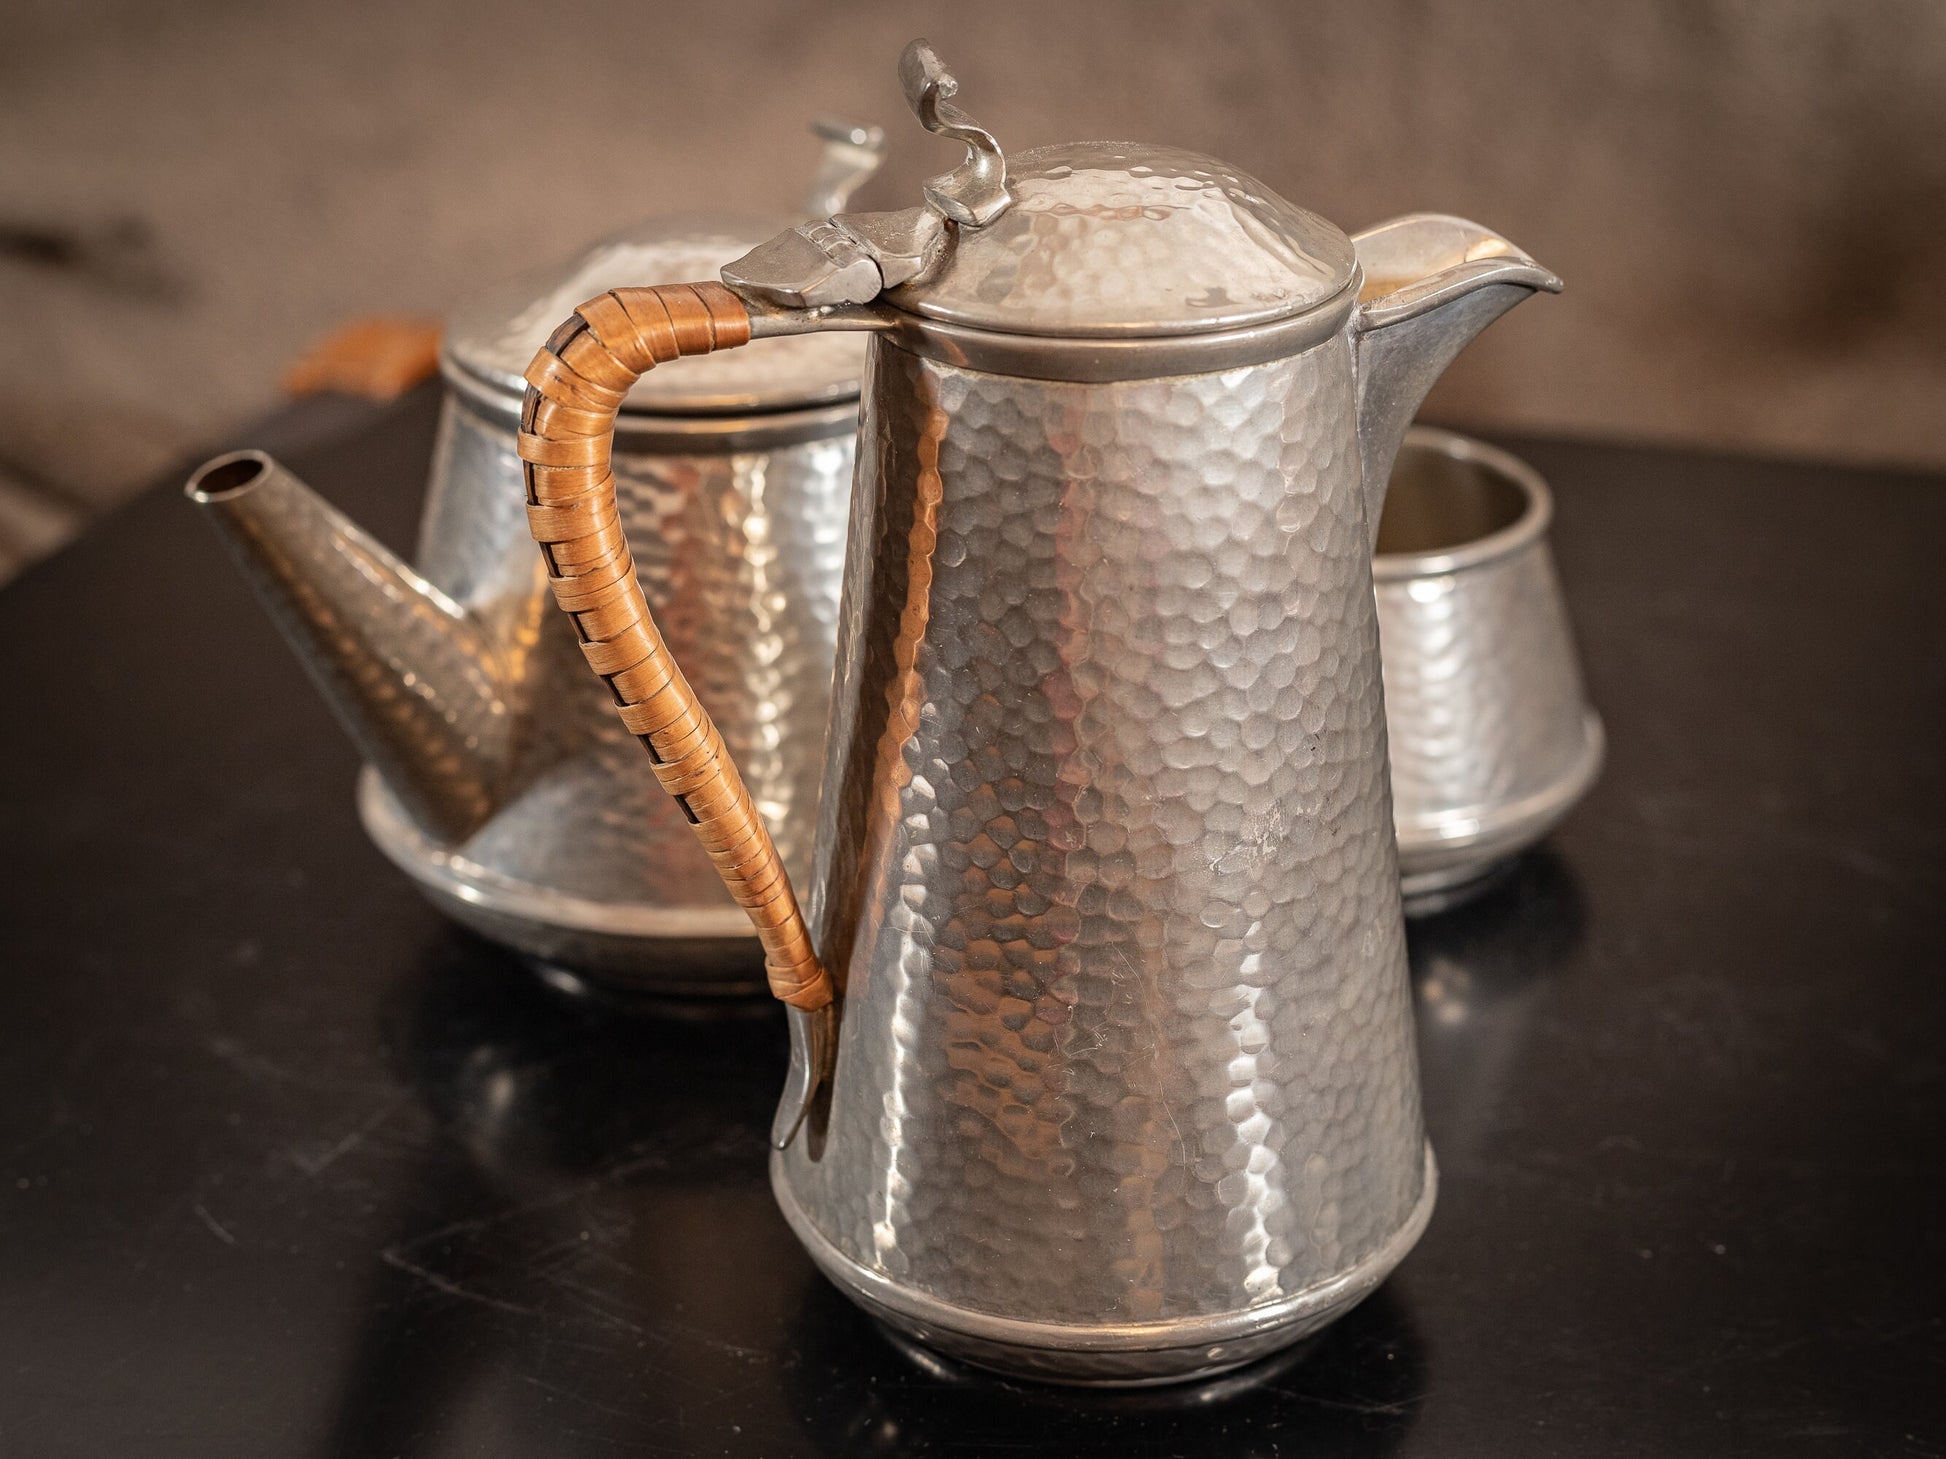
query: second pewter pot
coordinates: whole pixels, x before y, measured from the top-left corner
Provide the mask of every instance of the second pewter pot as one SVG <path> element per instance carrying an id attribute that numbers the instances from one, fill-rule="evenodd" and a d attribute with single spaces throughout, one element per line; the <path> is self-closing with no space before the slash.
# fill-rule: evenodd
<path id="1" fill-rule="evenodd" d="M 674 805 L 654 784 L 602 687 L 587 674 L 568 623 L 550 608 L 521 509 L 521 465 L 515 453 L 526 365 L 562 315 L 594 291 L 707 271 L 788 223 L 788 216 L 666 217 L 594 246 L 571 266 L 515 280 L 460 310 L 443 340 L 444 399 L 415 566 L 407 566 L 267 458 L 248 452 L 208 464 L 189 486 L 364 754 L 358 809 L 377 846 L 452 918 L 529 956 L 550 980 L 665 996 L 761 991 L 758 944 Z M 619 408 L 614 459 L 620 515 L 673 648 L 707 695 L 791 866 L 808 875 L 865 345 L 856 334 L 774 340 L 757 349 L 687 362 L 643 380 Z M 809 210 L 833 212 L 879 164 L 878 131 L 820 122 L 826 145 Z"/>
<path id="2" fill-rule="evenodd" d="M 1601 769 L 1605 741 L 1600 718 L 1589 704 L 1549 542 L 1554 501 L 1536 470 L 1509 453 L 1449 431 L 1415 425 L 1396 458 L 1378 535 L 1375 569 L 1393 796 L 1406 913 L 1413 916 L 1439 912 L 1487 889 L 1518 853 L 1544 837 L 1587 792 Z"/>
<path id="3" fill-rule="evenodd" d="M 1078 142 L 1004 158 L 992 136 L 950 102 L 958 87 L 922 42 L 900 64 L 907 99 L 926 127 L 965 145 L 967 160 L 903 213 L 842 215 L 780 235 L 706 282 L 612 291 L 582 303 L 530 365 L 521 439 L 529 523 L 588 659 L 760 936 L 773 991 L 790 1006 L 793 1060 L 774 1133 L 773 1186 L 787 1219 L 827 1277 L 907 1335 L 985 1366 L 1059 1381 L 1141 1383 L 1222 1371 L 1312 1332 L 1367 1295 L 1408 1251 L 1429 1216 L 1436 1182 L 1421 1119 L 1387 768 L 1371 549 L 1389 466 L 1418 400 L 1463 344 L 1512 305 L 1559 282 L 1503 239 L 1457 218 L 1407 217 L 1352 238 L 1217 160 L 1163 146 Z M 806 912 L 723 736 L 667 651 L 615 523 L 612 420 L 640 374 L 674 358 L 832 328 L 872 332 L 815 855 Z"/>

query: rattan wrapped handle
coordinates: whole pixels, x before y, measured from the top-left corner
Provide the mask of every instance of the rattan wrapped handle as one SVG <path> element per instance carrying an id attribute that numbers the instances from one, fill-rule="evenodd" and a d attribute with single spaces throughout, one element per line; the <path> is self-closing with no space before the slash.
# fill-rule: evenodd
<path id="1" fill-rule="evenodd" d="M 770 987 L 778 999 L 813 1011 L 832 1002 L 833 984 L 812 950 L 809 933 L 771 836 L 712 720 L 676 665 L 650 614 L 622 528 L 610 464 L 615 415 L 635 380 L 659 362 L 745 344 L 751 336 L 749 313 L 735 295 L 718 283 L 614 289 L 580 306 L 529 365 L 518 452 L 525 465 L 530 530 L 543 551 L 556 600 L 574 621 L 588 663 L 613 691 L 623 723 L 647 748 L 659 781 L 679 803 L 735 900 L 751 917 L 763 948 Z"/>

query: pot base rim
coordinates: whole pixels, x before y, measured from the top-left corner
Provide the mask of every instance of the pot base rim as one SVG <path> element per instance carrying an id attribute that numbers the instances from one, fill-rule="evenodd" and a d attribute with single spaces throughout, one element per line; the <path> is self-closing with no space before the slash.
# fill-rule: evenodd
<path id="1" fill-rule="evenodd" d="M 1437 1164 L 1429 1141 L 1425 1144 L 1422 1193 L 1405 1219 L 1378 1248 L 1347 1269 L 1276 1302 L 1208 1316 L 1139 1323 L 1087 1325 L 1031 1321 L 982 1312 L 902 1287 L 839 1250 L 812 1222 L 787 1185 L 782 1152 L 771 1157 L 771 1185 L 782 1214 L 823 1275 L 871 1315 L 924 1345 L 981 1368 L 1036 1381 L 1095 1386 L 1142 1386 L 1207 1377 L 1233 1369 L 1317 1331 L 1371 1294 L 1417 1243 L 1430 1218 L 1438 1187 Z"/>

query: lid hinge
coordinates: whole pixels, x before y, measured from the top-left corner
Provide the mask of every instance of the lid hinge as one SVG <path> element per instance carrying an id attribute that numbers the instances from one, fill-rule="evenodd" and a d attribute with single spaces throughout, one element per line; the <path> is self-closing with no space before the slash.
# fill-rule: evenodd
<path id="1" fill-rule="evenodd" d="M 928 180 L 922 187 L 926 205 L 890 213 L 844 214 L 794 228 L 759 246 L 721 270 L 722 283 L 752 302 L 795 308 L 866 304 L 890 288 L 922 278 L 939 265 L 953 239 L 953 227 L 977 228 L 992 222 L 1012 204 L 1004 157 L 992 134 L 948 100 L 958 93 L 958 83 L 925 40 L 912 41 L 900 59 L 899 74 L 908 104 L 928 130 L 963 143 L 967 160 L 953 171 Z"/>

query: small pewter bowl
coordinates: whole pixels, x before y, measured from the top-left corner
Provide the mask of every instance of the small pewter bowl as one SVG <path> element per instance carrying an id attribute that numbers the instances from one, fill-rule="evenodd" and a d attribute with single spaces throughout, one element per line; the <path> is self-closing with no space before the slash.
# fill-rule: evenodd
<path id="1" fill-rule="evenodd" d="M 1393 466 L 1374 559 L 1396 829 L 1406 913 L 1421 916 L 1455 905 L 1491 885 L 1516 854 L 1543 838 L 1587 792 L 1598 774 L 1604 754 L 1603 726 L 1587 700 L 1548 541 L 1553 499 L 1534 469 L 1503 451 L 1447 431 L 1414 426 Z"/>

